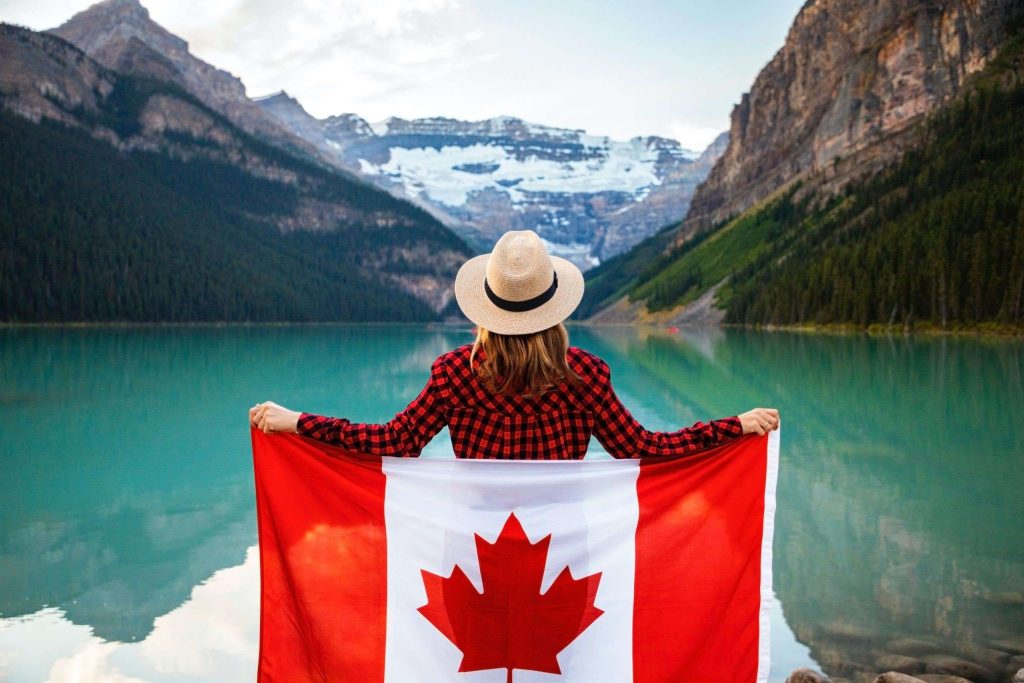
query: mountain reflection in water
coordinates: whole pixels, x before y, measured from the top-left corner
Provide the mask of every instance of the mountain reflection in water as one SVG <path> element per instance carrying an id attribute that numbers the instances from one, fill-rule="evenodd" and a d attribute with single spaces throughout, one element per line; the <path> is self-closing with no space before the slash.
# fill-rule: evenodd
<path id="1" fill-rule="evenodd" d="M 257 401 L 272 400 L 296 409 L 377 422 L 388 420 L 421 390 L 436 355 L 472 340 L 467 328 L 438 326 L 308 325 L 0 329 L 0 458 L 5 465 L 0 534 L 0 678 L 11 681 L 253 680 L 258 633 L 258 563 L 246 409 Z M 978 666 L 976 680 L 1004 680 L 1012 656 L 1024 653 L 1024 418 L 1021 342 L 963 339 L 844 336 L 734 330 L 669 333 L 622 328 L 571 328 L 571 340 L 610 362 L 615 390 L 647 428 L 667 430 L 761 406 L 779 407 L 783 425 L 774 554 L 774 585 L 782 610 L 774 615 L 772 681 L 780 681 L 797 665 L 853 680 L 869 679 L 889 655 L 906 655 L 933 669 L 943 654 Z M 427 447 L 427 458 L 451 451 L 446 429 Z M 594 440 L 591 457 L 607 457 Z"/>

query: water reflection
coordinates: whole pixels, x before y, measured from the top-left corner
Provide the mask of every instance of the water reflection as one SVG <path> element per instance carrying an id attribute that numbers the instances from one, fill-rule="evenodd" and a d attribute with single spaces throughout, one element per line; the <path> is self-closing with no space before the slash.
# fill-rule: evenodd
<path id="1" fill-rule="evenodd" d="M 688 417 L 684 407 L 698 405 L 713 416 L 738 403 L 746 407 L 771 403 L 780 408 L 785 428 L 775 544 L 775 583 L 789 625 L 827 674 L 868 681 L 897 664 L 910 670 L 964 674 L 976 681 L 1000 680 L 1023 665 L 1024 615 L 1024 471 L 1022 347 L 1018 342 L 765 334 L 731 331 L 717 341 L 620 334 L 602 339 L 607 351 L 629 359 L 624 383 L 635 396 L 646 391 L 651 403 L 681 404 L 676 413 Z"/>
<path id="2" fill-rule="evenodd" d="M 123 641 L 141 640 L 150 632 L 154 619 L 181 604 L 194 586 L 220 568 L 237 564 L 256 539 L 250 451 L 245 411 L 254 401 L 270 399 L 307 410 L 344 415 L 360 420 L 386 420 L 422 388 L 432 359 L 452 344 L 461 331 L 436 332 L 403 326 L 394 331 L 370 326 L 252 327 L 159 327 L 60 329 L 8 329 L 0 332 L 2 381 L 0 461 L 4 463 L 3 516 L 0 526 L 0 616 L 30 615 L 46 606 L 57 607 L 71 623 L 89 625 L 100 638 Z M 431 444 L 433 451 L 444 450 L 445 438 Z"/>
<path id="3" fill-rule="evenodd" d="M 255 525 L 246 408 L 259 399 L 365 422 L 387 420 L 420 391 L 437 354 L 471 340 L 468 328 L 358 325 L 346 326 L 160 327 L 0 330 L 0 453 L 5 485 L 0 493 L 0 676 L 12 680 L 183 680 L 201 673 L 171 668 L 170 659 L 199 661 L 208 680 L 232 680 L 226 667 L 251 681 L 255 651 Z M 670 429 L 760 406 L 778 406 L 784 425 L 775 544 L 775 587 L 783 609 L 776 615 L 774 681 L 800 664 L 852 679 L 867 678 L 887 655 L 907 655 L 935 670 L 940 652 L 986 667 L 975 679 L 999 675 L 1024 648 L 1024 425 L 1022 343 L 975 340 L 876 338 L 721 330 L 668 334 L 622 328 L 572 329 L 572 341 L 608 360 L 617 392 L 648 428 Z M 450 448 L 445 429 L 424 453 L 442 457 Z M 96 674 L 73 678 L 71 670 Z"/>
<path id="4" fill-rule="evenodd" d="M 31 681 L 91 683 L 127 683 L 191 681 L 213 681 L 228 683 L 255 680 L 258 647 L 259 569 L 257 547 L 249 548 L 241 565 L 219 570 L 205 582 L 195 587 L 184 603 L 156 619 L 145 638 L 138 642 L 126 643 L 106 640 L 97 636 L 87 627 L 74 625 L 60 609 L 45 608 L 29 617 L 7 621 L 0 630 L 0 673 L 6 673 L 12 681 Z"/>

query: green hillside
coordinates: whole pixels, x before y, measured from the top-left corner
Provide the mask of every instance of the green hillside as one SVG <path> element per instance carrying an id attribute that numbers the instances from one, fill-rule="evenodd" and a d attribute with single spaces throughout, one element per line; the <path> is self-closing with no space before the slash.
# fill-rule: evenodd
<path id="1" fill-rule="evenodd" d="M 281 151 L 241 131 L 174 85 L 119 75 L 115 89 L 98 112 L 69 112 L 88 125 L 104 125 L 124 136 L 137 133 L 139 114 L 149 96 L 164 93 L 199 107 L 244 144 L 244 153 L 298 177 L 297 184 L 259 178 L 229 163 L 194 157 L 189 162 L 167 153 L 124 153 L 84 132 L 44 120 L 37 124 L 0 110 L 0 315 L 2 322 L 369 321 L 424 321 L 438 317 L 428 305 L 386 282 L 380 271 L 451 276 L 416 253 L 470 252 L 462 241 L 423 210 L 394 198 L 378 188 Z M 302 200 L 349 208 L 352 217 L 331 230 L 282 232 L 273 221 L 295 214 Z M 165 139 L 187 150 L 210 143 L 169 131 Z M 381 224 L 374 216 L 389 217 Z"/>
<path id="2" fill-rule="evenodd" d="M 660 256 L 668 245 L 675 225 L 669 225 L 641 242 L 627 252 L 614 256 L 586 272 L 586 286 L 583 300 L 572 315 L 572 319 L 583 319 L 598 311 L 601 307 L 618 299 L 628 291 L 634 281 L 651 269 L 652 264 L 662 263 Z"/>
<path id="3" fill-rule="evenodd" d="M 1021 76 L 1024 39 L 1019 31 L 1003 48 L 998 59 L 976 78 L 965 95 L 936 113 L 920 126 L 920 144 L 882 174 L 824 202 L 794 201 L 797 186 L 710 230 L 632 274 L 615 267 L 599 275 L 604 281 L 615 281 L 618 295 L 646 301 L 649 311 L 663 310 L 689 302 L 726 277 L 715 303 L 726 310 L 725 322 L 745 324 L 932 324 L 946 328 L 995 324 L 1024 326 L 1024 90 Z M 633 252 L 620 257 L 620 263 L 637 263 Z M 587 302 L 593 311 L 602 301 L 595 298 Z"/>
<path id="4" fill-rule="evenodd" d="M 430 320 L 436 316 L 425 304 L 358 272 L 359 260 L 380 241 L 400 244 L 423 236 L 407 226 L 388 228 L 348 225 L 329 233 L 293 232 L 285 235 L 259 216 L 286 209 L 298 200 L 294 187 L 256 178 L 229 165 L 207 161 L 180 161 L 161 154 L 141 153 L 126 155 L 84 133 L 50 123 L 37 124 L 0 111 L 0 154 L 5 168 L 0 177 L 0 321 L 129 321 Z M 438 224 L 435 239 L 458 246 L 458 240 Z"/>

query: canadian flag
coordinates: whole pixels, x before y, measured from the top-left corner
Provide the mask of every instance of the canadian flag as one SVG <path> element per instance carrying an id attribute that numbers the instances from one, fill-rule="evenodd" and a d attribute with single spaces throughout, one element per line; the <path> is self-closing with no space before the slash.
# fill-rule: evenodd
<path id="1" fill-rule="evenodd" d="M 355 454 L 294 434 L 266 434 L 252 427 L 261 570 L 261 622 L 258 679 L 261 683 L 312 681 L 509 683 L 600 682 L 766 682 L 769 662 L 768 606 L 771 593 L 771 552 L 779 431 L 740 437 L 718 447 L 679 457 L 630 460 L 534 461 L 375 457 Z"/>

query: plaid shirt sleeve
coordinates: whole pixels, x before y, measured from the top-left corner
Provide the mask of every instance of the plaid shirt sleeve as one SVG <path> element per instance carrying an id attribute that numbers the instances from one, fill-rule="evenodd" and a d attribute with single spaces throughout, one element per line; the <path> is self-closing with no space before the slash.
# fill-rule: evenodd
<path id="1" fill-rule="evenodd" d="M 383 424 L 352 423 L 347 419 L 302 413 L 297 423 L 297 433 L 323 442 L 366 454 L 406 457 L 418 457 L 423 447 L 448 423 L 448 397 L 447 378 L 442 360 L 440 356 L 432 365 L 430 378 L 418 396 L 402 411 L 396 414 L 392 420 Z"/>
<path id="2" fill-rule="evenodd" d="M 630 458 L 677 455 L 712 447 L 743 435 L 742 424 L 738 416 L 731 416 L 704 423 L 699 421 L 693 425 L 673 432 L 659 432 L 646 430 L 631 414 L 616 395 L 610 381 L 610 367 L 602 359 L 599 364 L 599 385 L 596 397 L 594 435 L 609 454 L 617 458 Z"/>

